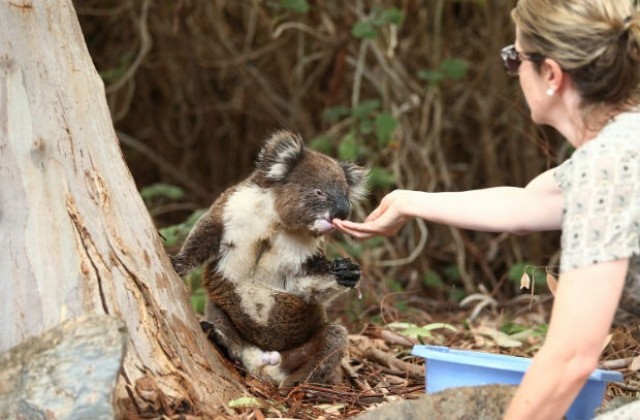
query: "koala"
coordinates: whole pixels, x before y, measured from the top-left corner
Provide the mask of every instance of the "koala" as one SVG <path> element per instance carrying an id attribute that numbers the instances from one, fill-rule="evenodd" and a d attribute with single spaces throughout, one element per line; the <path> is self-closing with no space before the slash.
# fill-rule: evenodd
<path id="1" fill-rule="evenodd" d="M 300 136 L 287 131 L 278 131 L 266 140 L 257 157 L 255 170 L 246 179 L 224 191 L 192 228 L 179 253 L 171 258 L 173 266 L 181 277 L 204 262 L 203 283 L 208 295 L 205 316 L 210 328 L 209 336 L 252 375 L 280 386 L 289 386 L 303 382 L 335 384 L 342 379 L 340 362 L 347 349 L 347 332 L 344 326 L 328 320 L 325 308 L 332 298 L 355 287 L 360 279 L 360 266 L 348 258 L 326 259 L 324 248 L 324 235 L 333 229 L 332 218 L 345 219 L 350 215 L 351 205 L 366 196 L 367 170 L 350 162 L 339 162 L 322 153 L 306 148 Z"/>

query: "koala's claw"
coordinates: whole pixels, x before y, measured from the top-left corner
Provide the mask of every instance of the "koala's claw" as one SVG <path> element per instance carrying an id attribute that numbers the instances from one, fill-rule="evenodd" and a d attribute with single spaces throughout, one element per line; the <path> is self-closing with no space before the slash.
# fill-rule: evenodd
<path id="1" fill-rule="evenodd" d="M 336 276 L 338 284 L 351 288 L 355 287 L 359 280 L 361 275 L 360 265 L 347 258 L 339 258 L 334 260 L 329 267 L 329 273 Z"/>
<path id="2" fill-rule="evenodd" d="M 181 276 L 186 272 L 186 270 L 179 256 L 170 256 L 170 260 L 173 267 L 176 272 Z"/>
<path id="3" fill-rule="evenodd" d="M 177 255 L 173 256 L 170 256 L 170 260 L 174 269 L 180 277 L 183 277 L 191 271 L 194 267 L 187 258 L 181 255 Z"/>
<path id="4" fill-rule="evenodd" d="M 211 337 L 214 332 L 214 328 L 215 328 L 213 324 L 207 321 L 200 321 L 200 326 L 202 330 L 208 338 L 212 338 Z"/>

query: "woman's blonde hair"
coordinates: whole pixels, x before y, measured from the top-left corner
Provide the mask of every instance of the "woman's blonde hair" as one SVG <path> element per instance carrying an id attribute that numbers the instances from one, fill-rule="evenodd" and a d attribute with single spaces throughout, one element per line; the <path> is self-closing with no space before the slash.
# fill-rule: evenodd
<path id="1" fill-rule="evenodd" d="M 637 104 L 640 100 L 640 11 L 636 1 L 628 0 L 519 0 L 511 15 L 519 31 L 519 40 L 525 53 L 538 54 L 556 61 L 564 71 L 568 73 L 582 98 L 582 106 L 584 111 L 601 106 L 617 109 L 623 109 Z"/>

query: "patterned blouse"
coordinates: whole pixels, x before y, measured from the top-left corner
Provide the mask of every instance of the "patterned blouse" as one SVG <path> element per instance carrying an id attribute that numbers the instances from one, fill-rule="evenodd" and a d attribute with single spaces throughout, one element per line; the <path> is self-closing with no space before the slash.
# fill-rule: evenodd
<path id="1" fill-rule="evenodd" d="M 554 170 L 554 177 L 563 191 L 564 201 L 561 246 L 562 250 L 560 271 L 564 272 L 593 264 L 624 258 L 630 258 L 630 266 L 621 307 L 640 316 L 640 112 L 628 112 L 619 115 L 601 130 L 597 136 L 576 150 L 570 158 Z"/>

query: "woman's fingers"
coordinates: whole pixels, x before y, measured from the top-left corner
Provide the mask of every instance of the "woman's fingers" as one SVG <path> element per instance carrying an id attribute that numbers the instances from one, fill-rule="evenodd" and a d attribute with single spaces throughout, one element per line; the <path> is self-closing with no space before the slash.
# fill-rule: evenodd
<path id="1" fill-rule="evenodd" d="M 338 229 L 357 238 L 361 239 L 366 238 L 373 236 L 377 233 L 369 224 L 365 223 L 357 223 L 336 219 L 335 218 L 332 222 Z"/>

